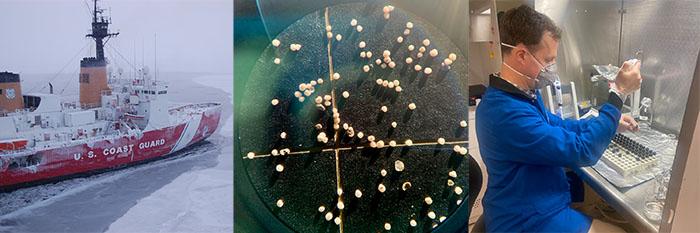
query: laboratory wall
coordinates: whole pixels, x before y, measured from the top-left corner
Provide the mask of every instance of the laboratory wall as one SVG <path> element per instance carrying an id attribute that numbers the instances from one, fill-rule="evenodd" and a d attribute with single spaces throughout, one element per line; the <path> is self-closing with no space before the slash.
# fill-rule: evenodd
<path id="1" fill-rule="evenodd" d="M 642 73 L 644 80 L 641 91 L 642 95 L 653 98 L 654 127 L 666 129 L 679 134 L 684 112 L 700 46 L 700 3 L 696 1 L 685 0 L 679 1 L 638 1 L 624 0 L 623 5 L 626 13 L 623 13 L 621 53 L 623 59 L 630 56 L 637 50 L 642 50 Z"/>
<path id="2" fill-rule="evenodd" d="M 641 97 L 648 97 L 652 99 L 653 119 L 653 127 L 671 133 L 679 133 L 690 84 L 700 46 L 700 40 L 696 40 L 700 32 L 700 5 L 697 1 L 683 0 L 659 1 L 641 0 L 607 1 L 573 0 L 552 1 L 548 0 L 537 0 L 534 5 L 537 10 L 551 17 L 563 30 L 562 38 L 559 49 L 558 67 L 562 83 L 576 82 L 579 101 L 590 100 L 594 105 L 602 103 L 607 95 L 607 85 L 591 82 L 591 76 L 596 73 L 592 65 L 618 64 L 636 56 L 642 60 L 642 75 L 644 79 L 641 90 Z"/>
<path id="3" fill-rule="evenodd" d="M 488 78 L 489 74 L 500 72 L 501 62 L 500 41 L 497 22 L 497 13 L 506 11 L 524 4 L 534 6 L 534 0 L 469 0 L 470 18 L 470 32 L 469 55 L 469 85 L 488 85 Z"/>
<path id="4" fill-rule="evenodd" d="M 488 84 L 488 74 L 497 72 L 500 68 L 501 58 L 499 46 L 500 42 L 498 34 L 498 29 L 495 5 L 493 1 L 487 0 L 473 0 L 469 2 L 470 14 L 470 23 L 469 64 L 469 85 Z"/>

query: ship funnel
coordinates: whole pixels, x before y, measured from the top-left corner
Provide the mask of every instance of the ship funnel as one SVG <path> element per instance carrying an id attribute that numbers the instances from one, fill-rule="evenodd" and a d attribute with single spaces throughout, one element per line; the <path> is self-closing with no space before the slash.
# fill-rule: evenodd
<path id="1" fill-rule="evenodd" d="M 7 112 L 12 112 L 18 109 L 23 109 L 24 107 L 23 96 L 22 98 L 20 80 L 19 74 L 8 72 L 0 72 L 0 113 Z"/>
<path id="2" fill-rule="evenodd" d="M 109 89 L 106 68 L 106 61 L 103 59 L 97 59 L 93 57 L 81 59 L 81 66 L 79 79 L 80 89 L 79 98 L 81 106 L 86 108 L 101 107 L 101 96 L 104 91 L 109 91 Z"/>

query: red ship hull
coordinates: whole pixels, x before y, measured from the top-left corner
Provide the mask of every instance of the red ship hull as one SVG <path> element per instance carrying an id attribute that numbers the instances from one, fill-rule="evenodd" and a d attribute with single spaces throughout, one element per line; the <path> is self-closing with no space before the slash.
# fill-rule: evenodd
<path id="1" fill-rule="evenodd" d="M 6 190 L 83 174 L 92 173 L 131 165 L 166 157 L 170 154 L 207 138 L 217 129 L 220 119 L 221 111 L 220 106 L 211 107 L 188 120 L 180 124 L 164 128 L 147 131 L 144 131 L 140 138 L 127 136 L 106 140 L 102 140 L 65 147 L 41 150 L 30 156 L 38 160 L 37 165 L 24 167 L 20 166 L 12 166 L 11 159 L 3 159 L 0 169 L 0 189 Z"/>

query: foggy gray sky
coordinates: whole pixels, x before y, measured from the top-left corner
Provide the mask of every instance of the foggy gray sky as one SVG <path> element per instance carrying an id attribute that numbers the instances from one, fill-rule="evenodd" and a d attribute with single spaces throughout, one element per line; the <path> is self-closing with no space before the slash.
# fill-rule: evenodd
<path id="1" fill-rule="evenodd" d="M 233 0 L 100 0 L 97 5 L 104 8 L 106 15 L 111 16 L 113 22 L 110 26 L 111 32 L 120 32 L 120 35 L 109 40 L 108 44 L 118 49 L 131 63 L 136 53 L 137 64 L 141 64 L 143 50 L 145 63 L 152 71 L 154 60 L 154 34 L 157 34 L 157 60 L 159 72 L 196 72 L 233 73 Z M 61 73 L 71 73 L 78 69 L 80 58 L 87 56 L 95 56 L 94 41 L 85 37 L 90 28 L 91 17 L 87 5 L 92 6 L 92 0 L 0 0 L 0 71 L 6 70 L 18 73 L 41 73 L 54 74 L 67 64 L 67 68 Z M 131 68 L 107 45 L 104 52 L 113 65 L 118 65 L 127 70 Z M 80 54 L 73 58 L 87 43 L 90 43 Z"/>

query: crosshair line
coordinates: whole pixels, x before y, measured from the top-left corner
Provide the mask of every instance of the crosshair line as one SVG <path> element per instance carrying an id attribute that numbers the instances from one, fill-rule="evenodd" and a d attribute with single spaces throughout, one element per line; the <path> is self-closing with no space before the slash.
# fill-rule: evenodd
<path id="1" fill-rule="evenodd" d="M 332 56 L 332 45 L 333 37 L 328 37 L 327 49 L 327 53 L 329 64 L 329 77 L 331 84 L 331 89 L 332 109 L 337 109 L 336 101 L 335 88 L 335 81 L 333 78 L 334 70 Z M 336 190 L 342 190 L 340 170 L 340 152 L 338 148 L 334 149 L 335 159 L 336 183 Z M 344 232 L 343 228 L 344 224 L 344 214 L 343 209 L 339 209 L 339 219 L 341 220 L 339 224 L 339 232 L 342 233 Z M 324 15 L 326 28 L 330 27 L 330 18 L 329 7 L 325 7 Z M 334 144 L 338 142 L 339 130 L 334 127 Z M 342 203 L 342 193 L 338 193 L 338 203 Z M 335 118 L 334 123 L 335 125 Z"/>
<path id="2" fill-rule="evenodd" d="M 255 155 L 252 159 L 269 157 L 271 156 L 276 157 L 311 154 L 313 152 L 309 150 L 305 150 L 303 151 L 299 151 L 291 152 L 287 154 L 274 156 L 270 154 Z M 323 149 L 319 152 L 329 152 L 337 150 L 340 151 L 344 151 L 356 149 L 372 148 L 368 146 L 356 146 L 354 147 L 349 147 L 329 148 Z M 398 144 L 394 147 L 407 147 L 426 146 L 430 146 L 441 145 L 436 142 L 424 142 L 422 143 L 414 143 L 410 146 L 405 144 Z M 469 141 L 448 141 L 443 144 L 448 145 L 469 144 Z M 393 148 L 390 146 L 385 146 L 382 148 Z M 251 159 L 251 158 L 244 157 L 244 159 Z M 381 148 L 373 148 L 376 149 L 383 149 Z"/>

